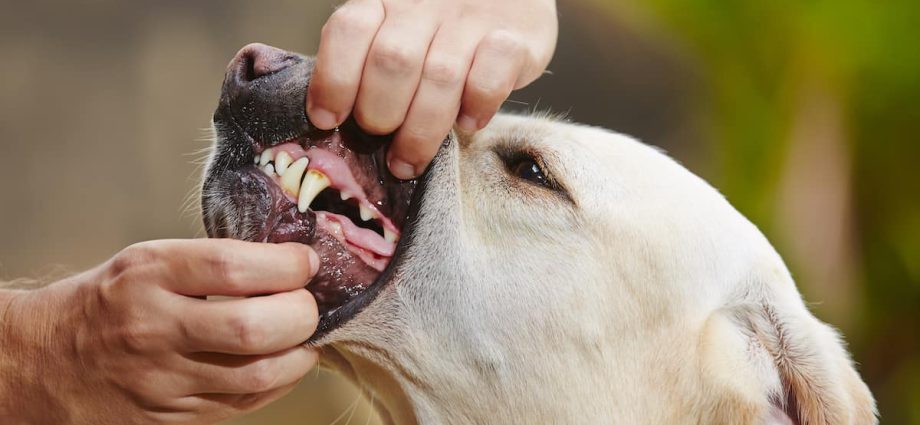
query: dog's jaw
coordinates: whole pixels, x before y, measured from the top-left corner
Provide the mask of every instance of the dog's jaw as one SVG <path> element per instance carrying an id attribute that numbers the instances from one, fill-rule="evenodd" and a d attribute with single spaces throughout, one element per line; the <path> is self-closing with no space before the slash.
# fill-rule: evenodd
<path id="1" fill-rule="evenodd" d="M 569 147 L 593 155 L 579 172 L 592 174 L 585 192 L 606 194 L 593 200 L 575 195 L 585 214 L 528 211 L 508 199 L 495 199 L 490 184 L 498 179 L 476 166 L 475 142 L 462 138 L 443 153 L 428 175 L 430 179 L 413 232 L 415 237 L 395 273 L 393 282 L 363 312 L 323 341 L 331 345 L 325 362 L 344 373 L 368 392 L 387 421 L 394 424 L 487 423 L 730 423 L 773 425 L 776 418 L 808 423 L 874 424 L 872 396 L 855 373 L 833 330 L 817 321 L 805 308 L 780 257 L 753 225 L 733 210 L 717 192 L 662 154 L 632 140 L 606 132 L 532 118 L 500 116 L 476 138 L 519 140 L 547 138 L 573 144 L 587 138 L 592 143 Z M 689 221 L 669 221 L 677 205 L 694 206 L 680 215 Z M 602 168 L 615 164 L 622 174 L 611 177 Z M 593 139 L 622 147 L 612 153 Z M 502 250 L 520 254 L 503 263 Z M 791 408 L 777 401 L 800 397 Z M 489 164 L 491 152 L 480 153 L 482 164 Z M 634 182 L 621 179 L 637 173 L 642 177 Z M 589 226 L 591 221 L 608 223 L 613 227 Z M 808 356 L 788 347 L 808 347 Z M 559 279 L 554 267 L 566 270 L 564 278 Z M 787 411 L 809 402 L 804 411 Z M 775 358 L 787 359 L 787 364 L 774 364 Z M 534 220 L 540 233 L 529 232 Z M 649 196 L 651 203 L 632 204 Z M 806 377 L 788 375 L 790 368 Z"/>
<path id="2" fill-rule="evenodd" d="M 437 306 L 457 306 L 458 300 L 471 299 L 463 292 L 489 283 L 486 275 L 470 272 L 483 269 L 477 248 L 464 232 L 473 232 L 465 211 L 481 207 L 464 203 L 465 177 L 461 171 L 462 147 L 471 141 L 461 138 L 443 149 L 429 173 L 424 193 L 408 244 L 390 283 L 368 307 L 349 322 L 317 342 L 327 347 L 323 357 L 324 365 L 342 373 L 367 392 L 385 419 L 394 424 L 485 423 L 520 423 L 523 418 L 532 423 L 630 423 L 675 422 L 675 418 L 663 416 L 660 406 L 686 404 L 678 392 L 659 392 L 657 385 L 694 370 L 663 370 L 656 358 L 642 354 L 668 346 L 667 353 L 695 351 L 682 345 L 689 330 L 677 326 L 641 343 L 604 341 L 601 323 L 567 330 L 565 337 L 542 334 L 543 328 L 535 328 L 532 335 L 505 335 L 501 327 L 479 315 L 490 313 L 476 308 L 444 309 Z M 491 319 L 514 321 L 522 319 L 510 304 L 505 316 Z M 559 305 L 554 314 L 565 314 L 566 306 Z M 644 417 L 628 417 L 629 412 L 644 412 Z M 591 371 L 584 375 L 573 375 L 572 370 Z M 606 321 L 613 323 L 617 318 L 611 315 Z M 637 371 L 625 376 L 621 370 Z"/>

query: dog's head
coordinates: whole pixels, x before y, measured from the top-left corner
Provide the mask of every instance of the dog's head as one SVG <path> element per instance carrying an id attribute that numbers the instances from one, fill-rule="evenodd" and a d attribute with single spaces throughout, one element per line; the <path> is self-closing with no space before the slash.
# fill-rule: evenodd
<path id="1" fill-rule="evenodd" d="M 542 117 L 499 116 L 477 135 L 448 140 L 420 182 L 399 182 L 387 173 L 381 159 L 388 140 L 368 137 L 350 122 L 334 133 L 313 130 L 303 112 L 311 60 L 262 46 L 248 46 L 230 64 L 215 122 L 218 139 L 205 180 L 203 203 L 208 234 L 254 240 L 303 242 L 319 250 L 326 269 L 309 285 L 325 314 L 313 343 L 326 349 L 324 360 L 372 391 L 387 415 L 397 422 L 508 422 L 739 423 L 861 424 L 874 422 L 874 404 L 835 332 L 809 314 L 779 256 L 755 227 L 710 186 L 656 150 L 619 134 Z M 307 157 L 306 171 L 294 169 L 296 179 L 286 177 L 296 162 L 281 158 L 281 177 L 277 177 L 280 150 L 294 159 Z M 332 183 L 313 197 L 327 183 L 310 181 L 315 170 Z"/>

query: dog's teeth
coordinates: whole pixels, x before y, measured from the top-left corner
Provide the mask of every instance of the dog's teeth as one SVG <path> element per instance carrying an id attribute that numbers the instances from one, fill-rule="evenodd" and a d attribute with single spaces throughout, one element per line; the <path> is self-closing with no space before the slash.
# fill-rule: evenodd
<path id="1" fill-rule="evenodd" d="M 367 221 L 373 219 L 374 215 L 373 211 L 368 208 L 363 204 L 359 204 L 360 217 L 363 221 Z"/>
<path id="2" fill-rule="evenodd" d="M 386 228 L 384 228 L 384 239 L 389 242 L 394 243 L 395 243 L 397 239 L 397 235 L 390 230 Z"/>
<path id="3" fill-rule="evenodd" d="M 301 158 L 288 166 L 281 178 L 281 185 L 282 189 L 292 196 L 297 197 L 300 191 L 300 183 L 308 164 L 308 158 Z"/>
<path id="4" fill-rule="evenodd" d="M 273 153 L 271 148 L 264 150 L 261 155 L 259 165 L 264 166 L 270 162 L 273 158 Z"/>
<path id="5" fill-rule="evenodd" d="M 345 201 L 351 198 L 351 196 L 347 193 L 343 191 L 344 192 L 340 192 L 340 197 L 342 201 Z"/>
<path id="6" fill-rule="evenodd" d="M 253 160 L 254 165 L 259 165 L 260 160 L 261 156 L 262 155 L 255 155 L 253 159 Z"/>
<path id="7" fill-rule="evenodd" d="M 275 157 L 274 161 L 274 165 L 276 170 L 279 175 L 283 175 L 286 169 L 290 166 L 294 159 L 285 151 L 280 151 Z"/>
<path id="8" fill-rule="evenodd" d="M 272 164 L 267 164 L 262 167 L 263 172 L 264 172 L 270 176 L 274 175 L 275 174 L 275 170 Z"/>
<path id="9" fill-rule="evenodd" d="M 302 213 L 306 212 L 312 202 L 321 191 L 330 186 L 331 182 L 324 174 L 316 170 L 309 170 L 303 180 L 300 190 L 298 200 L 298 210 Z"/>

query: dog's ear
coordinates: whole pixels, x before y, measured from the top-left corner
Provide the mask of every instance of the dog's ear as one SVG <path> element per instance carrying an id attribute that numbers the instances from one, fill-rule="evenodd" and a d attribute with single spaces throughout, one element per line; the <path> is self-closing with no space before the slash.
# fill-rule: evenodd
<path id="1" fill-rule="evenodd" d="M 739 326 L 750 352 L 760 352 L 761 370 L 775 376 L 768 378 L 770 410 L 760 422 L 767 424 L 830 425 L 865 425 L 877 423 L 875 402 L 869 390 L 858 374 L 838 332 L 809 313 L 790 278 L 781 283 L 768 286 L 758 293 L 771 295 L 745 298 L 749 300 L 731 310 L 732 321 Z"/>

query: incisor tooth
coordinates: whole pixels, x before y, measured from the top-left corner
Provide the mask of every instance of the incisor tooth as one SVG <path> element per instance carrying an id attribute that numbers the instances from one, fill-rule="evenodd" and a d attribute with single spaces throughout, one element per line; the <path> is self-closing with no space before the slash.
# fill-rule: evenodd
<path id="1" fill-rule="evenodd" d="M 367 221 L 372 219 L 373 217 L 374 219 L 374 213 L 368 208 L 363 204 L 359 204 L 359 207 L 360 217 L 363 221 Z"/>
<path id="2" fill-rule="evenodd" d="M 281 178 L 281 185 L 284 190 L 296 198 L 299 193 L 301 179 L 308 164 L 308 160 L 305 158 L 301 158 L 288 166 Z"/>
<path id="3" fill-rule="evenodd" d="M 384 239 L 389 242 L 394 243 L 396 242 L 397 238 L 396 234 L 394 233 L 390 230 L 386 228 L 384 228 Z"/>
<path id="4" fill-rule="evenodd" d="M 344 201 L 349 199 L 352 197 L 346 192 L 342 191 L 341 193 L 340 191 L 340 197 L 342 201 Z"/>
<path id="5" fill-rule="evenodd" d="M 259 165 L 264 166 L 270 162 L 273 158 L 273 153 L 271 148 L 264 150 L 261 155 Z"/>
<path id="6" fill-rule="evenodd" d="M 313 200 L 321 191 L 330 186 L 331 182 L 324 174 L 316 170 L 308 170 L 303 180 L 300 190 L 298 200 L 298 210 L 302 213 L 306 212 Z"/>
<path id="7" fill-rule="evenodd" d="M 280 151 L 275 157 L 274 161 L 275 169 L 279 175 L 284 174 L 285 170 L 292 164 L 293 159 L 286 151 Z"/>
<path id="8" fill-rule="evenodd" d="M 264 172 L 270 176 L 274 175 L 275 173 L 274 166 L 273 168 L 272 164 L 266 164 L 262 169 Z"/>

